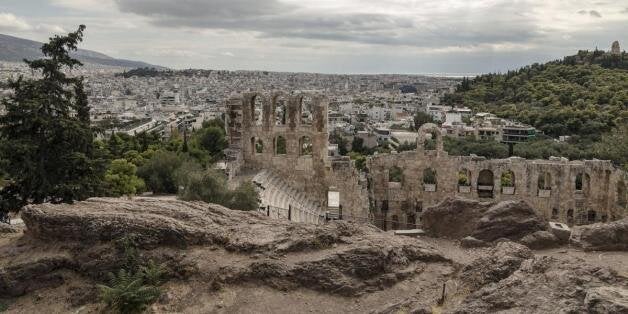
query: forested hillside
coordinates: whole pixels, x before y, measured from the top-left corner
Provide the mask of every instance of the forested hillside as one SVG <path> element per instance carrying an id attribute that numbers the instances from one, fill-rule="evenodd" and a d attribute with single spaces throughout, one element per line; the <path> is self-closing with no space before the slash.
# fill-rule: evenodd
<path id="1" fill-rule="evenodd" d="M 619 164 L 628 164 L 628 155 L 626 134 L 628 127 L 628 71 L 625 66 L 628 61 L 628 56 L 624 53 L 611 57 L 609 53 L 580 51 L 577 55 L 566 57 L 561 61 L 555 61 L 544 64 L 535 64 L 502 74 L 485 74 L 472 79 L 464 79 L 455 92 L 444 97 L 444 101 L 449 104 L 465 105 L 477 112 L 490 112 L 502 117 L 516 120 L 534 126 L 552 138 L 568 134 L 573 138 L 564 145 L 563 150 L 578 152 L 580 157 L 610 159 Z M 538 143 L 534 146 L 540 149 L 555 145 L 546 139 L 546 143 Z M 577 158 L 570 153 L 568 157 Z M 533 156 L 539 155 L 532 152 Z"/>

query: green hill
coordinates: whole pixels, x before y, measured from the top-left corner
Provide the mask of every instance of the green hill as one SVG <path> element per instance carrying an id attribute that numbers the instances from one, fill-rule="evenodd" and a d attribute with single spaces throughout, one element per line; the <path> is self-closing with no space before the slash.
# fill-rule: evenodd
<path id="1" fill-rule="evenodd" d="M 566 57 L 562 60 L 530 65 L 517 70 L 499 74 L 485 74 L 472 79 L 465 78 L 454 93 L 445 95 L 443 101 L 448 104 L 468 106 L 477 112 L 490 112 L 502 117 L 516 120 L 533 126 L 552 137 L 571 135 L 572 139 L 568 144 L 573 146 L 577 152 L 582 152 L 582 156 L 615 160 L 619 164 L 626 164 L 628 160 L 628 151 L 617 151 L 617 147 L 606 146 L 628 146 L 626 135 L 628 127 L 628 55 L 624 52 L 618 55 L 596 51 L 581 51 L 576 55 Z"/>
<path id="2" fill-rule="evenodd" d="M 571 135 L 599 135 L 610 130 L 628 117 L 628 70 L 603 68 L 599 65 L 570 65 L 559 63 L 549 63 L 545 64 L 536 64 L 503 74 L 486 74 L 469 81 L 464 80 L 455 93 L 445 96 L 445 102 L 452 104 L 463 104 L 477 111 L 491 112 L 501 117 L 514 119 L 534 126 L 550 136 Z"/>

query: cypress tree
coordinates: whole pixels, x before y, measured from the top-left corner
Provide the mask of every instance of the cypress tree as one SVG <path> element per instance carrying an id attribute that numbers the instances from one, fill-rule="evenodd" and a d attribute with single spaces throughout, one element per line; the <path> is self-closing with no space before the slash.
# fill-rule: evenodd
<path id="1" fill-rule="evenodd" d="M 89 107 L 83 84 L 83 77 L 67 76 L 66 72 L 82 65 L 79 61 L 70 56 L 70 52 L 77 50 L 77 44 L 82 41 L 85 26 L 81 25 L 78 30 L 65 36 L 54 36 L 41 49 L 45 58 L 25 62 L 37 77 L 30 79 L 20 78 L 9 81 L 9 87 L 13 90 L 13 94 L 3 101 L 7 113 L 0 118 L 0 137 L 4 144 L 0 149 L 0 154 L 6 160 L 9 183 L 0 193 L 0 211 L 16 210 L 27 204 L 48 202 L 57 203 L 70 203 L 76 200 L 82 200 L 95 194 L 101 185 L 105 164 L 102 160 L 96 157 L 92 130 L 90 126 Z"/>

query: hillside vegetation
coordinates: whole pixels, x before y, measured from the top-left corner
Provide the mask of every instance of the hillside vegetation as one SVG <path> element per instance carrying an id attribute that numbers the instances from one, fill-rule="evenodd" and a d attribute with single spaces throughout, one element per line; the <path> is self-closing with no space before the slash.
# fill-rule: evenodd
<path id="1" fill-rule="evenodd" d="M 593 52 L 581 51 L 576 55 L 565 57 L 564 60 L 526 66 L 520 69 L 501 74 L 485 74 L 472 79 L 464 79 L 455 92 L 444 97 L 444 103 L 468 106 L 476 112 L 491 112 L 501 117 L 515 120 L 534 126 L 548 136 L 554 138 L 565 135 L 572 136 L 568 143 L 561 143 L 562 148 L 554 151 L 570 151 L 565 157 L 576 158 L 597 158 L 613 160 L 617 164 L 628 164 L 628 155 L 626 134 L 628 127 L 628 58 L 627 54 L 611 55 L 597 50 Z M 541 142 L 525 148 L 529 155 L 536 156 L 535 148 L 542 149 L 558 145 L 550 139 L 541 140 Z"/>

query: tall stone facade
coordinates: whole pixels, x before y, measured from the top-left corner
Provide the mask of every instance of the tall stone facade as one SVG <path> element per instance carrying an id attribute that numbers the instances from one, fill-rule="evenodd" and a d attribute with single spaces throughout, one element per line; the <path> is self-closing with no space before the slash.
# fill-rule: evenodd
<path id="1" fill-rule="evenodd" d="M 450 156 L 444 151 L 441 130 L 436 124 L 425 124 L 420 130 L 415 151 L 376 155 L 367 159 L 367 173 L 358 172 L 349 157 L 328 157 L 327 98 L 318 94 L 276 92 L 240 94 L 228 100 L 226 124 L 230 147 L 226 150 L 230 179 L 257 173 L 262 170 L 271 170 L 289 182 L 292 188 L 306 193 L 319 201 L 319 212 L 322 216 L 327 208 L 327 191 L 339 191 L 343 215 L 343 219 L 370 222 L 384 229 L 409 229 L 420 227 L 422 209 L 434 205 L 450 195 L 489 201 L 523 200 L 549 219 L 572 225 L 614 220 L 627 216 L 626 173 L 616 168 L 608 161 L 593 160 L 581 161 L 569 161 L 563 158 L 553 158 L 549 160 L 528 160 L 516 157 L 494 160 L 473 156 Z"/>
<path id="2" fill-rule="evenodd" d="M 283 177 L 295 189 L 309 194 L 320 201 L 319 213 L 323 216 L 327 206 L 327 195 L 330 190 L 339 192 L 344 217 L 368 217 L 368 200 L 366 190 L 366 180 L 360 180 L 360 176 L 348 158 L 328 158 L 328 131 L 327 127 L 328 101 L 326 97 L 317 94 L 273 92 L 269 93 L 258 92 L 239 95 L 228 100 L 227 109 L 227 132 L 230 146 L 226 153 L 229 159 L 228 167 L 230 178 L 257 172 L 263 169 L 269 169 Z"/>
<path id="3" fill-rule="evenodd" d="M 528 160 L 516 157 L 494 160 L 472 156 L 450 156 L 444 151 L 440 131 L 436 125 L 428 124 L 420 129 L 416 150 L 397 154 L 386 154 L 374 156 L 368 161 L 372 206 L 376 224 L 383 229 L 401 229 L 420 226 L 420 219 L 423 208 L 435 205 L 448 196 L 455 196 L 486 201 L 524 200 L 548 219 L 573 225 L 621 219 L 627 215 L 626 194 L 626 173 L 616 168 L 608 161 L 594 160 L 572 161 L 562 158 L 553 158 L 549 160 Z M 436 142 L 432 149 L 425 149 L 431 136 Z M 401 175 L 391 176 L 398 169 L 402 169 Z"/>

